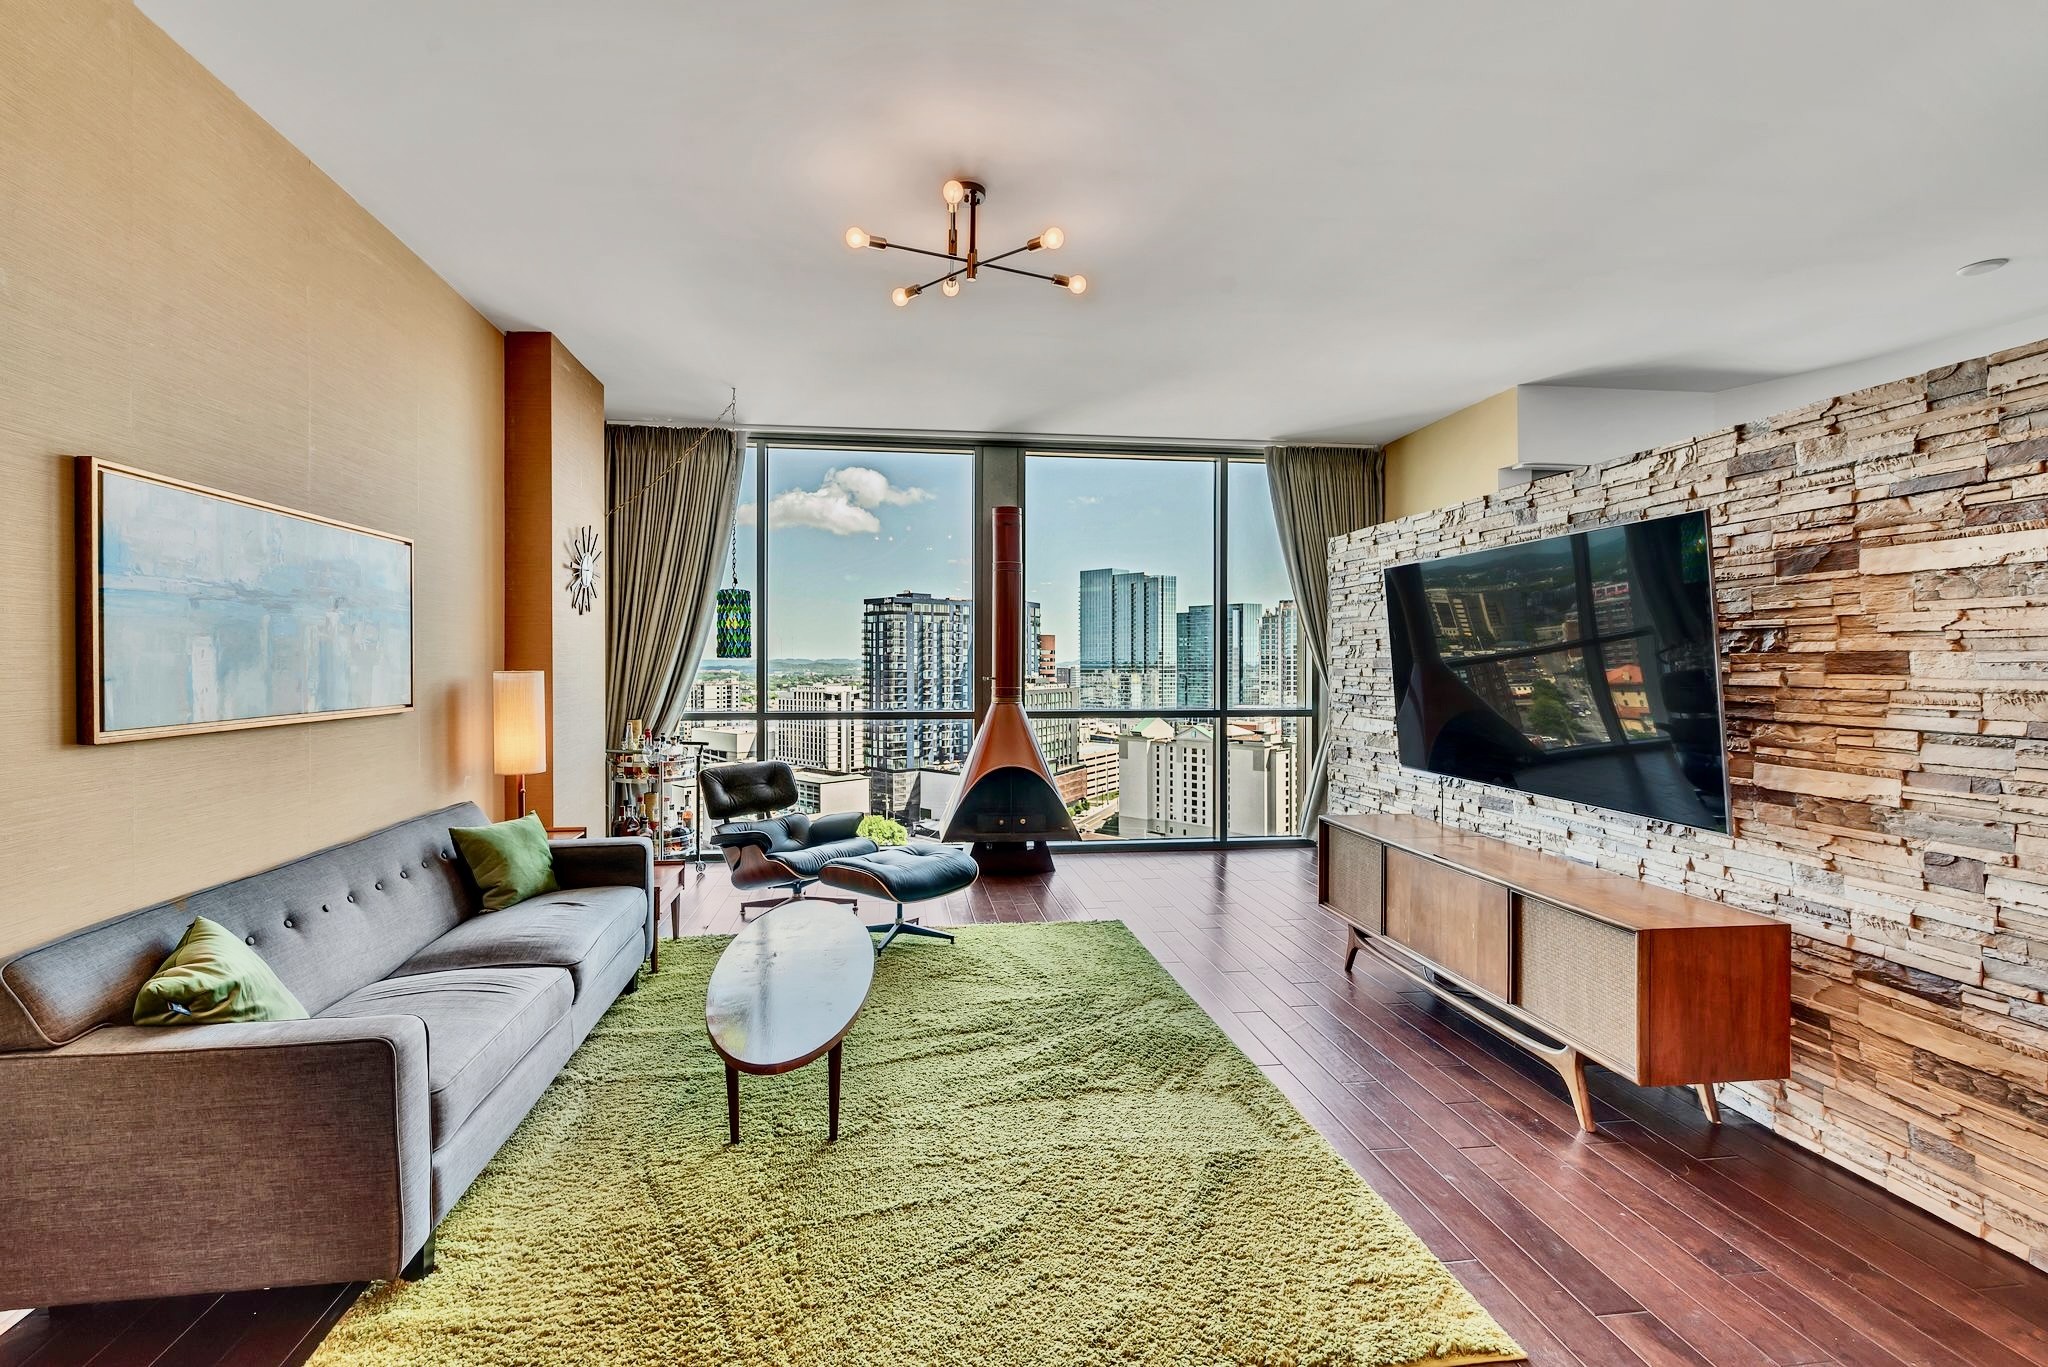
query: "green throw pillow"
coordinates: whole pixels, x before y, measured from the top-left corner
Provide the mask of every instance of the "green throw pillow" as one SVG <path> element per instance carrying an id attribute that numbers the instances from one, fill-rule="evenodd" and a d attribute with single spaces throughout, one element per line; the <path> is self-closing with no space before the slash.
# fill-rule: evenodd
<path id="1" fill-rule="evenodd" d="M 222 925 L 202 917 L 194 920 L 178 945 L 143 986 L 134 1003 L 132 1018 L 135 1025 L 172 1025 L 307 1019 L 306 1010 L 251 947 Z"/>
<path id="2" fill-rule="evenodd" d="M 482 892 L 485 910 L 502 910 L 539 894 L 558 890 L 546 830 L 538 816 L 530 813 L 524 817 L 479 828 L 453 828 L 451 834 Z"/>

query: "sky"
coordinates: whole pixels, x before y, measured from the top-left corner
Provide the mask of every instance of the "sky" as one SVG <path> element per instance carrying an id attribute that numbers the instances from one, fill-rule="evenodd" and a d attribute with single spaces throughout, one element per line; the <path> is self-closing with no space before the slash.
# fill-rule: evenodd
<path id="1" fill-rule="evenodd" d="M 973 471 L 970 454 L 776 448 L 769 451 L 770 658 L 858 658 L 862 600 L 907 589 L 939 596 L 970 597 L 972 573 Z M 1078 576 L 1082 569 L 1106 567 L 1177 575 L 1178 607 L 1213 601 L 1214 462 L 1108 457 L 1030 456 L 1026 472 L 1026 596 L 1042 603 L 1043 629 L 1056 635 L 1058 660 L 1072 662 L 1078 642 Z M 1230 466 L 1232 572 L 1229 600 L 1268 605 L 1290 596 L 1261 464 L 1246 461 Z M 754 456 L 750 455 L 737 518 L 740 583 L 756 590 L 754 540 L 759 511 Z"/>

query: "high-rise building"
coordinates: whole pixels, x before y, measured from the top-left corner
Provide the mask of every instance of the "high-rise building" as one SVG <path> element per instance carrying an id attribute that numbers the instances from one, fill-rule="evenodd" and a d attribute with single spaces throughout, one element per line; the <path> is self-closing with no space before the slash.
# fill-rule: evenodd
<path id="1" fill-rule="evenodd" d="M 1233 726 L 1226 748 L 1229 834 L 1236 836 L 1294 835 L 1298 820 L 1298 752 L 1287 732 L 1294 727 L 1265 731 Z"/>
<path id="2" fill-rule="evenodd" d="M 1080 683 L 1082 704 L 1121 707 L 1170 707 L 1175 705 L 1177 579 L 1173 576 L 1112 569 L 1082 570 L 1080 578 Z"/>
<path id="3" fill-rule="evenodd" d="M 870 711 L 972 711 L 973 618 L 971 601 L 906 591 L 890 596 L 863 600 L 863 695 Z M 865 730 L 865 761 L 871 770 L 874 810 L 905 821 L 915 794 L 916 770 L 957 768 L 963 762 L 972 739 L 970 721 L 868 721 Z"/>
<path id="4" fill-rule="evenodd" d="M 1229 707 L 1256 705 L 1259 700 L 1259 669 L 1263 656 L 1260 648 L 1261 604 L 1240 602 L 1228 604 L 1224 618 L 1224 706 Z"/>
<path id="5" fill-rule="evenodd" d="M 1081 719 L 1070 717 L 1034 717 L 1031 723 L 1037 742 L 1049 768 L 1056 775 L 1079 766 Z M 1076 689 L 1055 684 L 1027 683 L 1024 690 L 1024 703 L 1027 713 L 1046 711 L 1070 711 L 1078 707 L 1078 693 Z"/>
<path id="6" fill-rule="evenodd" d="M 1213 837 L 1216 833 L 1214 765 L 1216 758 L 1215 734 L 1208 723 L 1177 726 L 1157 720 L 1119 740 L 1119 836 Z M 1228 725 L 1224 750 L 1229 809 L 1229 832 L 1233 835 L 1287 835 L 1295 832 L 1299 809 L 1298 748 L 1288 726 L 1234 722 Z"/>
<path id="7" fill-rule="evenodd" d="M 799 767 L 847 775 L 865 767 L 863 725 L 849 717 L 845 719 L 780 721 L 773 724 L 777 756 Z M 783 688 L 776 701 L 777 709 L 813 713 L 855 713 L 862 708 L 862 690 L 851 685 L 800 685 Z"/>
<path id="8" fill-rule="evenodd" d="M 1272 608 L 1259 615 L 1259 638 L 1257 703 L 1268 705 L 1300 705 L 1307 702 L 1301 688 L 1299 620 L 1295 602 L 1283 598 Z"/>
<path id="9" fill-rule="evenodd" d="M 816 771 L 798 767 L 793 772 L 798 794 L 797 810 L 814 815 L 845 811 L 867 812 L 870 795 L 868 779 L 862 775 Z"/>
<path id="10" fill-rule="evenodd" d="M 688 710 L 695 712 L 718 712 L 751 710 L 753 703 L 753 681 L 732 672 L 702 673 L 689 692 Z"/>
<path id="11" fill-rule="evenodd" d="M 1211 706 L 1214 663 L 1213 606 L 1206 604 L 1192 606 L 1178 613 L 1176 620 L 1176 706 L 1186 708 L 1203 708 Z"/>
<path id="12" fill-rule="evenodd" d="M 1213 732 L 1206 723 L 1176 727 L 1163 719 L 1120 738 L 1118 818 L 1119 837 L 1214 837 Z"/>
<path id="13" fill-rule="evenodd" d="M 1054 656 L 1055 637 L 1044 632 L 1042 608 L 1038 602 L 1026 602 L 1026 634 L 1022 659 L 1024 664 L 1026 682 L 1049 684 L 1056 682 Z"/>
<path id="14" fill-rule="evenodd" d="M 1187 708 L 1205 708 L 1217 705 L 1212 680 L 1215 671 L 1214 610 L 1209 604 L 1192 606 L 1178 614 L 1176 626 L 1176 706 Z M 1224 673 L 1223 706 L 1234 707 L 1257 704 L 1260 700 L 1259 663 L 1260 604 L 1234 603 L 1227 605 L 1224 617 Z"/>

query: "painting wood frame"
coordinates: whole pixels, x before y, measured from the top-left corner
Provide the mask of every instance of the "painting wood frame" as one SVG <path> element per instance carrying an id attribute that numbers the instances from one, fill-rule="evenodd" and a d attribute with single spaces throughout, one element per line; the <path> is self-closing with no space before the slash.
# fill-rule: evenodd
<path id="1" fill-rule="evenodd" d="M 73 457 L 75 483 L 77 644 L 77 725 L 79 742 L 92 745 L 394 714 L 410 711 L 415 705 L 417 635 L 414 544 L 411 539 L 88 456 Z M 106 726 L 101 557 L 103 476 L 110 474 L 403 546 L 406 557 L 406 702 L 339 710 L 304 712 L 116 729 Z"/>

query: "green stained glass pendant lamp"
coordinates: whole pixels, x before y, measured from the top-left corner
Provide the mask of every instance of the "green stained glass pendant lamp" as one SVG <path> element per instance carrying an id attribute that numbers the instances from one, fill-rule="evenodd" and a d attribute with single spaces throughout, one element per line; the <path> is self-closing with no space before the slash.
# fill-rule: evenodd
<path id="1" fill-rule="evenodd" d="M 737 529 L 733 532 L 731 558 L 731 586 L 719 588 L 716 594 L 716 656 L 721 659 L 746 659 L 752 656 L 751 623 L 751 596 L 749 591 L 739 586 L 737 571 Z"/>

